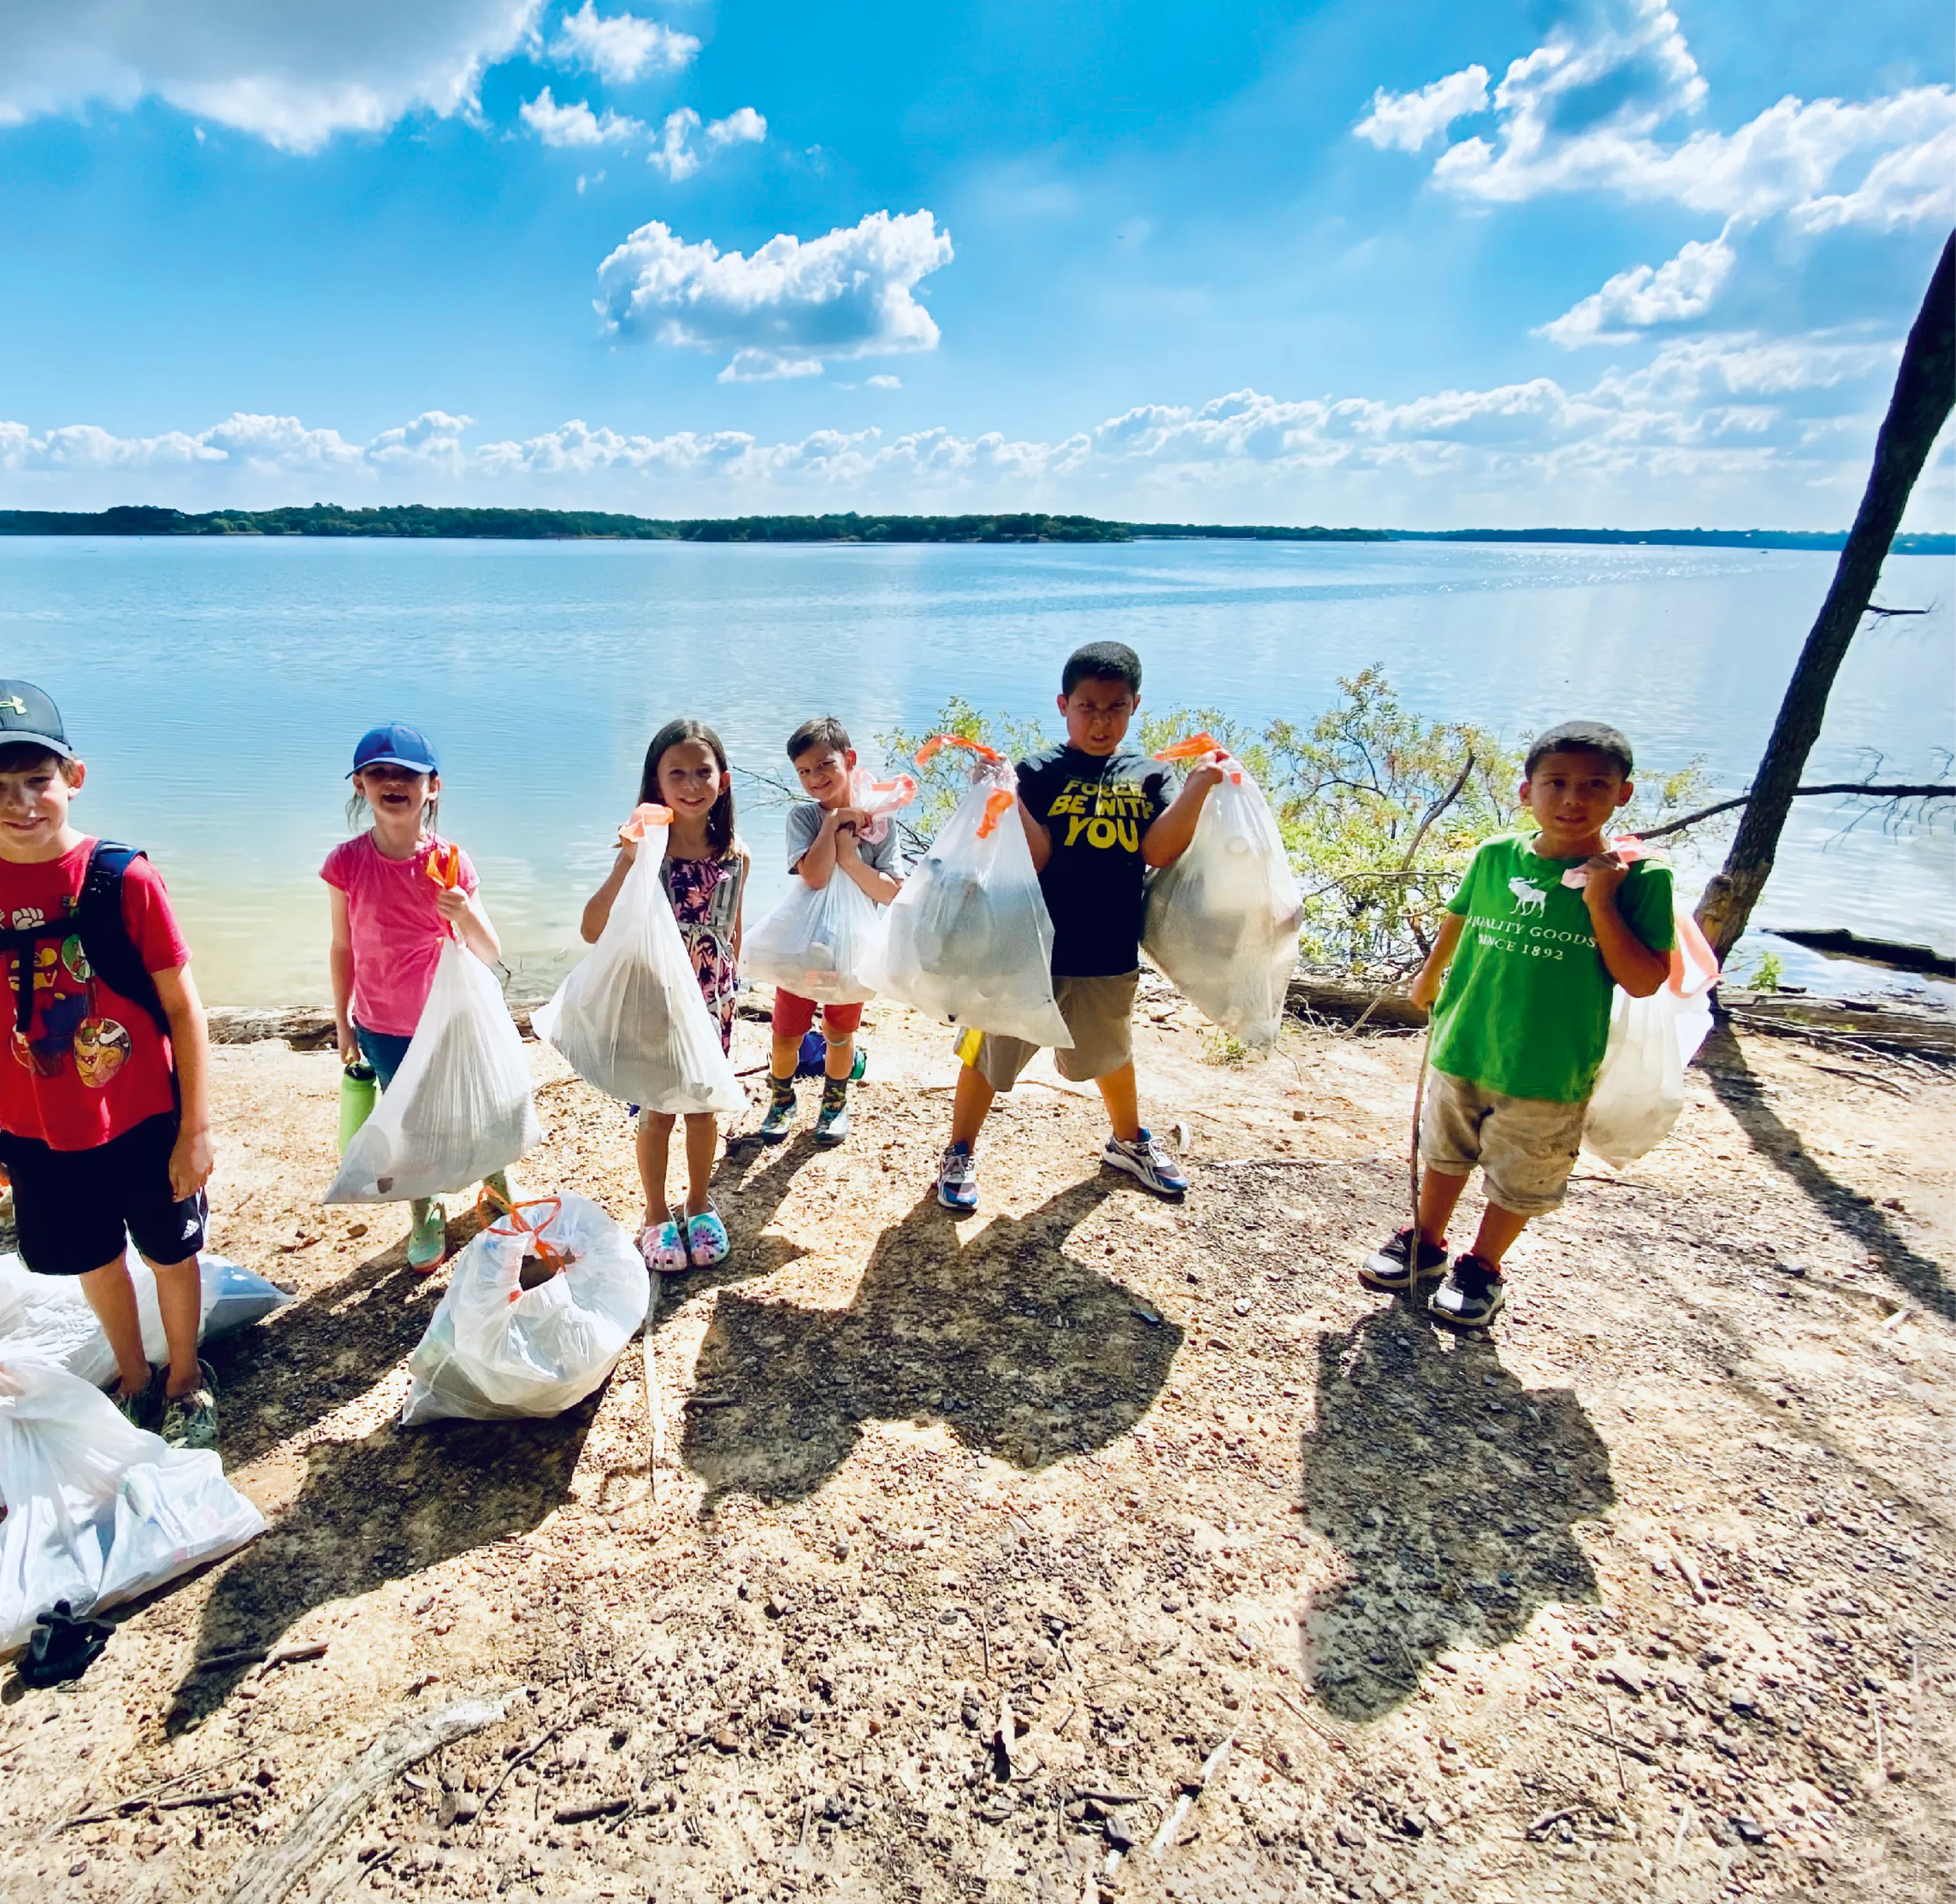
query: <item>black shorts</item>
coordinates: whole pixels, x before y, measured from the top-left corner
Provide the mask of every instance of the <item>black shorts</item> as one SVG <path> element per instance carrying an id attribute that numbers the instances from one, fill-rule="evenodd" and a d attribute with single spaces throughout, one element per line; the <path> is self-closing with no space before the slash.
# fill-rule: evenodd
<path id="1" fill-rule="evenodd" d="M 125 1233 L 149 1262 L 166 1267 L 197 1255 L 205 1244 L 207 1203 L 203 1191 L 185 1200 L 172 1196 L 168 1165 L 180 1126 L 178 1114 L 172 1111 L 150 1118 L 105 1144 L 83 1151 L 55 1151 L 39 1140 L 0 1131 L 0 1158 L 12 1182 L 19 1252 L 27 1269 L 39 1274 L 77 1276 L 123 1259 Z"/>

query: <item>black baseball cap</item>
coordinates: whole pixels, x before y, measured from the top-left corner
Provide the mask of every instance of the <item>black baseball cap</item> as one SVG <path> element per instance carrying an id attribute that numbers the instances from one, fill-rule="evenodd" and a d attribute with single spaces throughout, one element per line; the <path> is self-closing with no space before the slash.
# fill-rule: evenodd
<path id="1" fill-rule="evenodd" d="M 54 702 L 43 691 L 23 680 L 0 679 L 0 746 L 27 744 L 39 745 L 63 760 L 76 757 L 65 736 L 62 718 Z"/>

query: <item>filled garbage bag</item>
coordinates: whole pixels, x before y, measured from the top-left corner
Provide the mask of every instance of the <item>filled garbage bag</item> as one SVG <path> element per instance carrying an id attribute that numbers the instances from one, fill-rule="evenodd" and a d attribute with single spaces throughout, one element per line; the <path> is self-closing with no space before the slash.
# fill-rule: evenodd
<path id="1" fill-rule="evenodd" d="M 1144 948 L 1178 988 L 1214 1023 L 1254 1050 L 1273 1045 L 1282 1020 L 1289 982 L 1297 962 L 1303 900 L 1276 822 L 1261 791 L 1242 766 L 1206 734 L 1173 746 L 1156 757 L 1163 760 L 1203 760 L 1220 767 L 1225 774 L 1203 805 L 1189 848 L 1149 884 L 1143 943 Z"/>
<path id="2" fill-rule="evenodd" d="M 646 1315 L 649 1289 L 644 1263 L 628 1234 L 596 1203 L 571 1193 L 525 1204 L 479 1233 L 454 1259 L 447 1289 L 409 1363 L 410 1388 L 401 1420 L 409 1425 L 445 1417 L 493 1419 L 554 1415 L 582 1401 L 603 1382 Z M 556 1270 L 530 1288 L 524 1288 L 526 1255 Z"/>
<path id="3" fill-rule="evenodd" d="M 169 1449 L 159 1437 L 132 1426 L 106 1396 L 83 1378 L 33 1359 L 0 1361 L 0 1498 L 8 1511 L 0 1525 L 0 1652 L 24 1644 L 39 1616 L 65 1600 L 75 1616 L 86 1616 L 135 1597 L 255 1537 L 266 1525 L 257 1508 L 228 1483 L 216 1452 Z"/>
<path id="4" fill-rule="evenodd" d="M 745 1110 L 746 1099 L 705 1004 L 660 876 L 671 815 L 663 806 L 638 807 L 620 834 L 638 847 L 597 944 L 532 1020 L 537 1035 L 558 1050 L 579 1075 L 599 1090 L 640 1108 L 676 1114 L 712 1111 L 730 1114 Z"/>
<path id="5" fill-rule="evenodd" d="M 838 868 L 820 890 L 812 887 L 797 874 L 784 898 L 744 939 L 741 962 L 744 975 L 759 984 L 774 985 L 825 1006 L 864 1002 L 875 995 L 869 962 L 876 950 L 882 926 L 882 913 L 857 884 Z"/>
<path id="6" fill-rule="evenodd" d="M 1720 976 L 1719 963 L 1693 916 L 1680 907 L 1675 916 L 1675 935 L 1667 982 L 1649 998 L 1635 998 L 1619 988 L 1614 991 L 1607 1043 L 1588 1108 L 1582 1139 L 1583 1149 L 1614 1168 L 1626 1168 L 1670 1135 L 1685 1102 L 1684 1070 L 1713 1026 L 1709 993 Z M 1640 841 L 1613 841 L 1611 848 L 1623 858 L 1645 856 Z"/>
<path id="7" fill-rule="evenodd" d="M 431 993 L 393 1081 L 351 1141 L 324 1200 L 327 1203 L 401 1201 L 463 1190 L 516 1162 L 541 1137 L 532 1094 L 528 1062 L 498 985 L 489 969 L 453 939 L 443 943 Z"/>
<path id="8" fill-rule="evenodd" d="M 17 1255 L 0 1254 L 0 1363 L 25 1356 L 64 1369 L 101 1388 L 111 1384 L 118 1373 L 112 1352 L 77 1278 L 31 1273 Z M 201 1300 L 200 1341 L 206 1341 L 248 1326 L 295 1298 L 263 1277 L 219 1256 L 205 1253 L 198 1257 Z M 167 1347 L 157 1300 L 154 1275 L 132 1246 L 126 1252 L 146 1352 L 153 1363 L 167 1361 Z"/>
<path id="9" fill-rule="evenodd" d="M 880 957 L 872 965 L 875 988 L 935 1018 L 1047 1047 L 1070 1048 L 1073 1042 L 1054 999 L 1050 966 L 1054 934 L 1024 831 L 1015 813 L 1017 779 L 1010 764 L 993 750 L 954 736 L 938 736 L 916 757 L 921 766 L 947 743 L 969 749 L 976 760 L 971 785 L 888 910 Z"/>
<path id="10" fill-rule="evenodd" d="M 872 972 L 883 928 L 883 913 L 838 865 L 824 887 L 813 888 L 797 873 L 791 875 L 790 891 L 746 937 L 741 956 L 744 972 L 758 984 L 775 985 L 825 1006 L 863 1003 L 875 995 Z M 875 844 L 887 836 L 894 812 L 916 798 L 916 781 L 907 774 L 879 780 L 859 767 L 851 774 L 851 805 L 866 817 L 860 833 L 863 843 Z"/>

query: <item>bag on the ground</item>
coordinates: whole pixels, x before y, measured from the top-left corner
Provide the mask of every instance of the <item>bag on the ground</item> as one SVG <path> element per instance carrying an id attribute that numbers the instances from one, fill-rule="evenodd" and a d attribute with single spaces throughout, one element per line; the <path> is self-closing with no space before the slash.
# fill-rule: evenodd
<path id="1" fill-rule="evenodd" d="M 660 876 L 671 815 L 663 806 L 640 805 L 620 831 L 620 837 L 637 841 L 636 856 L 626 872 L 604 928 L 592 952 L 570 972 L 548 1003 L 532 1017 L 533 1029 L 596 1089 L 640 1108 L 667 1114 L 741 1112 L 746 1101 L 704 998 Z"/>
<path id="2" fill-rule="evenodd" d="M 114 1355 L 77 1278 L 31 1273 L 16 1254 L 0 1254 L 0 1363 L 25 1357 L 65 1369 L 99 1387 L 107 1386 L 118 1375 Z M 219 1256 L 205 1253 L 198 1257 L 201 1296 L 200 1341 L 209 1341 L 258 1320 L 295 1297 L 263 1277 Z M 131 1246 L 126 1256 L 146 1353 L 153 1363 L 166 1362 L 168 1352 L 153 1272 Z"/>
<path id="3" fill-rule="evenodd" d="M 1149 884 L 1143 945 L 1166 976 L 1211 1021 L 1254 1050 L 1273 1045 L 1282 1023 L 1289 981 L 1297 962 L 1303 900 L 1276 822 L 1261 791 L 1241 766 L 1207 735 L 1199 735 L 1156 756 L 1163 761 L 1204 760 L 1222 768 L 1225 777 L 1208 794 L 1188 850 Z"/>
<path id="4" fill-rule="evenodd" d="M 933 1017 L 1046 1047 L 1070 1049 L 1073 1041 L 1055 1001 L 1050 967 L 1055 932 L 1017 813 L 1017 777 L 1010 764 L 989 747 L 940 735 L 929 741 L 917 757 L 921 766 L 946 743 L 969 748 L 976 758 L 973 782 L 888 909 L 881 956 L 872 967 L 876 988 Z"/>
<path id="5" fill-rule="evenodd" d="M 1620 1170 L 1636 1162 L 1670 1134 L 1686 1101 L 1684 1071 L 1713 1026 L 1709 994 L 1721 975 L 1718 962 L 1693 916 L 1681 907 L 1677 912 L 1669 979 L 1648 998 L 1634 998 L 1618 987 L 1614 995 L 1607 1044 L 1588 1108 L 1582 1142 L 1592 1155 Z M 1623 857 L 1643 856 L 1640 842 L 1618 840 L 1611 847 Z"/>
<path id="6" fill-rule="evenodd" d="M 447 1289 L 409 1363 L 410 1388 L 401 1420 L 409 1425 L 445 1417 L 495 1419 L 555 1415 L 581 1401 L 604 1381 L 645 1316 L 649 1290 L 644 1264 L 629 1236 L 598 1205 L 572 1193 L 519 1206 L 478 1234 L 454 1260 Z M 524 1288 L 526 1255 L 558 1268 L 532 1287 Z"/>
<path id="7" fill-rule="evenodd" d="M 797 873 L 790 875 L 790 891 L 746 938 L 741 959 L 745 974 L 759 984 L 774 985 L 825 1006 L 863 1003 L 875 995 L 872 969 L 883 928 L 883 913 L 838 865 L 823 887 L 813 888 Z M 879 781 L 860 767 L 852 773 L 851 804 L 866 815 L 863 843 L 875 843 L 887 834 L 892 813 L 915 798 L 917 783 L 908 774 Z"/>
<path id="8" fill-rule="evenodd" d="M 156 1436 L 133 1427 L 104 1395 L 79 1376 L 31 1359 L 0 1361 L 0 1498 L 7 1510 L 0 1527 L 0 1653 L 25 1644 L 39 1617 L 65 1601 L 76 1616 L 87 1616 L 139 1596 L 257 1536 L 266 1525 L 259 1510 L 226 1481 L 216 1452 L 170 1449 Z"/>
<path id="9" fill-rule="evenodd" d="M 494 976 L 474 955 L 451 938 L 443 943 L 429 997 L 394 1080 L 349 1145 L 338 1173 L 323 1199 L 327 1203 L 400 1201 L 461 1190 L 516 1162 L 542 1136 L 532 1095 L 528 1061 Z"/>

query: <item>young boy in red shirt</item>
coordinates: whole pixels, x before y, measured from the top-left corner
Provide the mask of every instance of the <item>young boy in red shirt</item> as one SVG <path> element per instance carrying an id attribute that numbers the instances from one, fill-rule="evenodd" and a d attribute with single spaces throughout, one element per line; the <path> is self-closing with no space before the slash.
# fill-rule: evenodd
<path id="1" fill-rule="evenodd" d="M 188 968 L 189 955 L 159 877 L 141 854 L 80 834 L 69 823 L 69 803 L 86 779 L 53 701 L 31 683 L 0 679 L 0 1007 L 9 1014 L 10 1054 L 0 1058 L 0 1165 L 12 1184 L 20 1255 L 33 1272 L 77 1277 L 114 1353 L 121 1380 L 113 1399 L 132 1422 L 153 1423 L 153 1382 L 125 1256 L 125 1234 L 154 1271 L 169 1358 L 160 1408 L 162 1438 L 175 1447 L 210 1448 L 216 1442 L 216 1411 L 211 1373 L 196 1354 L 201 1307 L 197 1254 L 205 1240 L 207 1184 L 212 1165 L 205 1017 Z"/>

